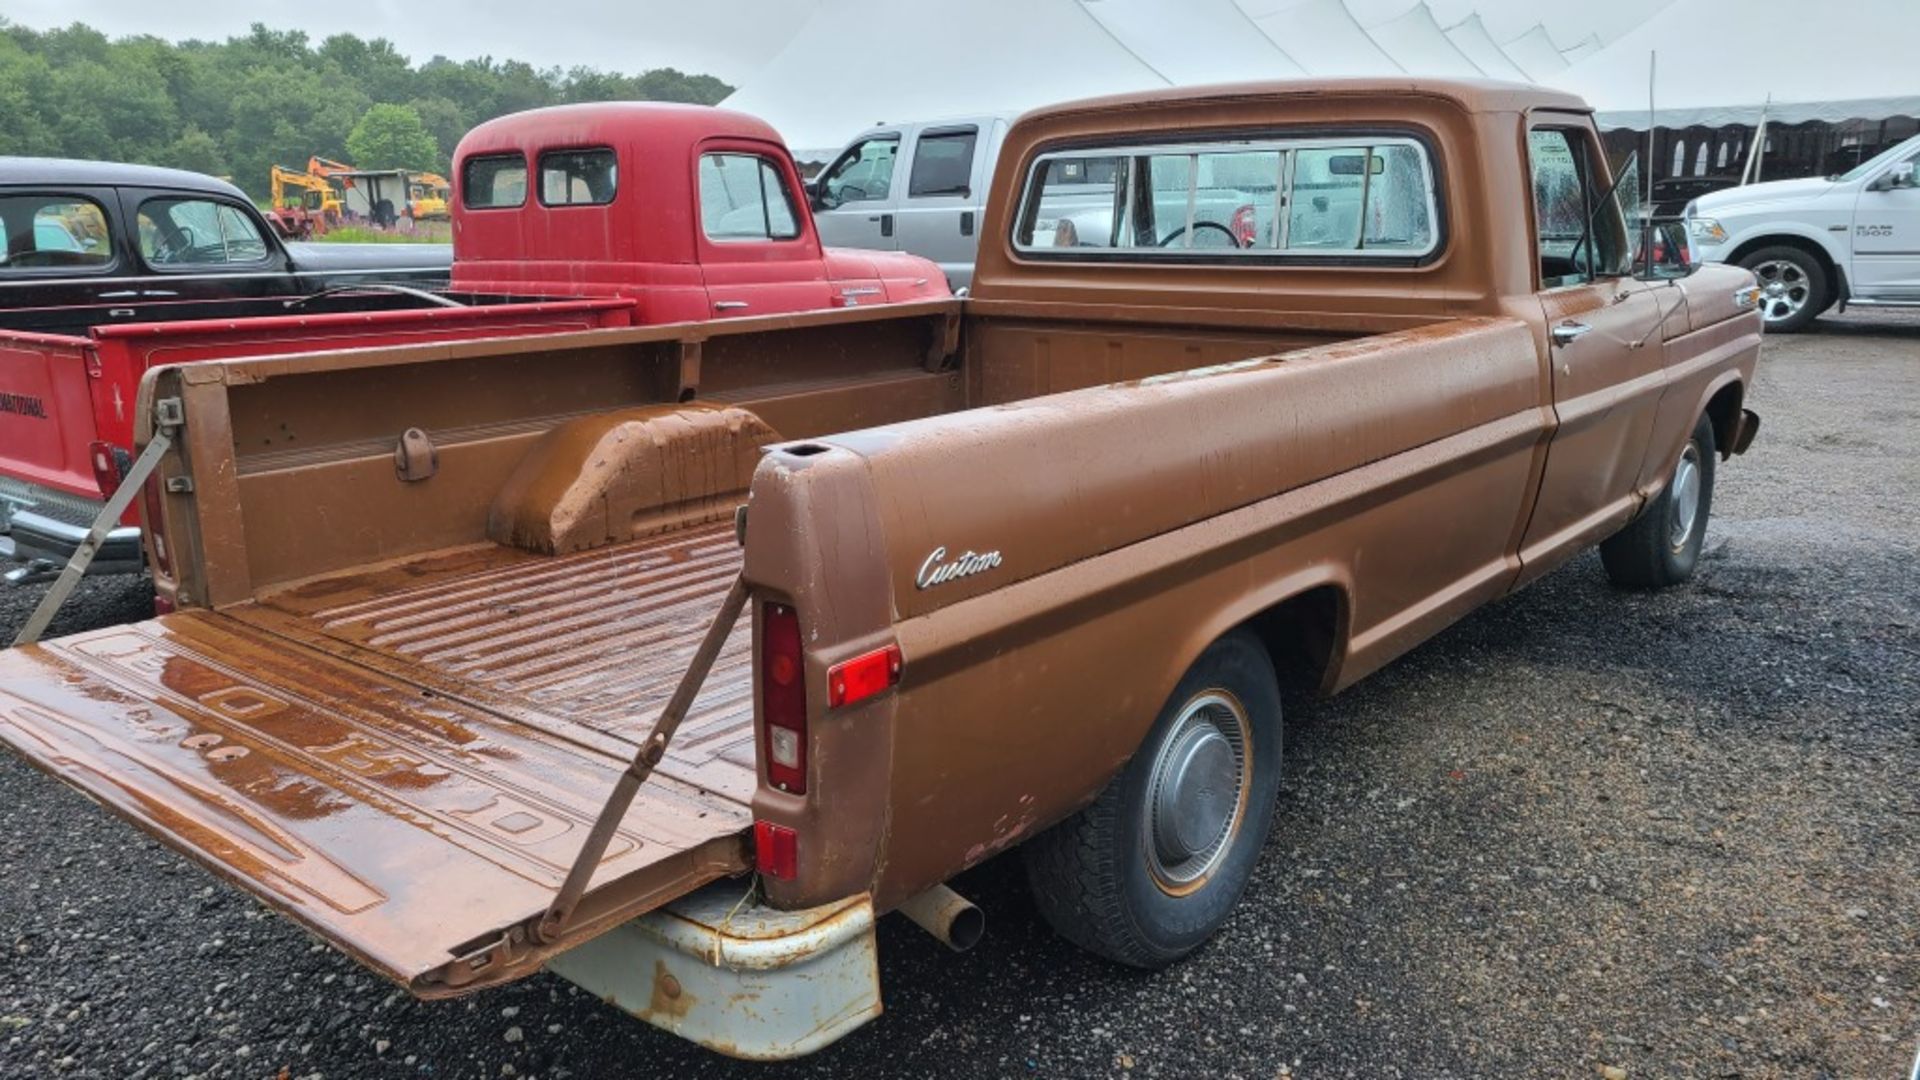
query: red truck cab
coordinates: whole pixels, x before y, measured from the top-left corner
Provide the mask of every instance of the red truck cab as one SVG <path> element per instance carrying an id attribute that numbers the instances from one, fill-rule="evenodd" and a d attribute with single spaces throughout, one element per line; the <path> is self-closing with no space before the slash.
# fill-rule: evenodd
<path id="1" fill-rule="evenodd" d="M 636 322 L 654 323 L 782 313 L 946 296 L 950 290 L 935 263 L 905 253 L 823 249 L 789 151 L 771 126 L 748 115 L 707 107 L 652 103 L 605 103 L 562 106 L 513 114 L 479 125 L 462 140 L 455 153 L 453 290 L 496 294 L 622 296 L 637 301 Z"/>

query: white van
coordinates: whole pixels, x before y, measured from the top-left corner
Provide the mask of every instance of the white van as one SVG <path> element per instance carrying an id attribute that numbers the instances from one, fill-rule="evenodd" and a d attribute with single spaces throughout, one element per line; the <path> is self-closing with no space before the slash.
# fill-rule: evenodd
<path id="1" fill-rule="evenodd" d="M 938 262 L 954 290 L 970 284 L 978 241 L 977 229 L 994 166 L 1013 113 L 877 126 L 852 140 L 810 184 L 816 225 L 825 245 L 907 252 Z"/>
<path id="2" fill-rule="evenodd" d="M 1714 192 L 1692 201 L 1684 212 L 1688 235 L 1699 259 L 1739 264 L 1753 271 L 1763 291 L 1762 309 L 1769 332 L 1799 331 L 1833 304 L 1920 306 L 1920 137 L 1915 136 L 1839 176 L 1766 182 Z"/>

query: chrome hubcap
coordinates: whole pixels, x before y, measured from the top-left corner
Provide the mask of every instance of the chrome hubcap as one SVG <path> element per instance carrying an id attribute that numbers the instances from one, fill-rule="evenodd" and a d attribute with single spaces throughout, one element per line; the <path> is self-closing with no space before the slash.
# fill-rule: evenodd
<path id="1" fill-rule="evenodd" d="M 1224 858 L 1243 812 L 1247 791 L 1247 756 L 1250 728 L 1244 708 L 1230 695 L 1218 690 L 1202 693 L 1190 701 L 1159 748 L 1153 764 L 1146 809 L 1148 865 L 1158 885 L 1167 892 L 1184 893 L 1202 884 Z"/>
<path id="2" fill-rule="evenodd" d="M 1671 484 L 1670 544 L 1676 550 L 1683 548 L 1691 536 L 1699 513 L 1701 498 L 1701 482 L 1700 453 L 1697 445 L 1689 442 L 1678 463 Z"/>
<path id="3" fill-rule="evenodd" d="M 1778 322 L 1789 318 L 1803 310 L 1811 298 L 1811 284 L 1800 266 L 1788 260 L 1768 260 L 1752 267 L 1761 290 L 1760 307 L 1766 322 Z"/>

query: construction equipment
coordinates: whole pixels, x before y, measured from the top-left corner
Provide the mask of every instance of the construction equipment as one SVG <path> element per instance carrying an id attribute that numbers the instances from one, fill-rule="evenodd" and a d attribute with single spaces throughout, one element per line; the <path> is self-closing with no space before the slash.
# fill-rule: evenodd
<path id="1" fill-rule="evenodd" d="M 417 220 L 447 220 L 450 216 L 451 184 L 445 177 L 432 173 L 415 173 L 409 186 L 409 194 L 413 217 Z"/>
<path id="2" fill-rule="evenodd" d="M 293 239 L 303 239 L 338 224 L 341 219 L 342 203 L 338 194 L 330 183 L 322 177 L 273 165 L 270 174 L 270 208 L 266 215 L 271 223 L 283 236 Z"/>

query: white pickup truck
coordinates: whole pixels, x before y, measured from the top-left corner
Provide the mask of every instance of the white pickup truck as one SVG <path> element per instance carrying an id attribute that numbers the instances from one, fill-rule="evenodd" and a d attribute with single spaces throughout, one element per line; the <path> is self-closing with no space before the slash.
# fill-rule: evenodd
<path id="1" fill-rule="evenodd" d="M 1837 177 L 1776 181 L 1728 189 L 1697 198 L 1684 210 L 1687 232 L 1700 260 L 1734 263 L 1753 271 L 1764 291 L 1762 305 L 1767 331 L 1798 332 L 1834 304 L 1920 306 L 1920 177 L 1920 138 L 1915 136 Z"/>

